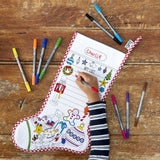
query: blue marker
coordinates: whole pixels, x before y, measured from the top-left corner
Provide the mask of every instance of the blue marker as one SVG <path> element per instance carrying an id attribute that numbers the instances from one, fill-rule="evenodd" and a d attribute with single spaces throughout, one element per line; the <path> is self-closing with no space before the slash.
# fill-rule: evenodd
<path id="1" fill-rule="evenodd" d="M 94 6 L 97 11 L 108 25 L 113 32 L 116 38 L 122 43 L 122 39 L 121 38 L 118 34 L 117 32 L 116 34 L 116 32 L 112 26 L 111 25 L 103 14 L 99 7 L 98 8 L 97 4 L 94 4 Z"/>
<path id="2" fill-rule="evenodd" d="M 37 84 L 39 79 L 40 71 L 42 62 L 45 49 L 47 41 L 47 38 L 44 38 L 42 47 L 41 54 L 38 67 L 35 81 L 35 84 Z"/>
<path id="3" fill-rule="evenodd" d="M 126 137 L 129 138 L 129 93 L 127 91 L 126 96 L 126 116 L 127 120 L 126 123 L 127 121 L 126 128 Z"/>

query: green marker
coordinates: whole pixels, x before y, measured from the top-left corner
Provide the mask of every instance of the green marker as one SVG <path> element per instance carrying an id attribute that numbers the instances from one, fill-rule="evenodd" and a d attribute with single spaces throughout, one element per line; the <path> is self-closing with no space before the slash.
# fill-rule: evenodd
<path id="1" fill-rule="evenodd" d="M 59 38 L 56 43 L 54 48 L 48 60 L 40 74 L 39 79 L 41 80 L 42 79 L 44 74 L 45 74 L 47 68 L 53 56 L 60 44 L 62 40 L 62 38 Z"/>

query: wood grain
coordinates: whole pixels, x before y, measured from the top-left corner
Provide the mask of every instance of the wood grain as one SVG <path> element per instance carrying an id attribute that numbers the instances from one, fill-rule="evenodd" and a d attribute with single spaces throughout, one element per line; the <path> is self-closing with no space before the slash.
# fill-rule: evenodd
<path id="1" fill-rule="evenodd" d="M 12 128 L 17 121 L 23 118 L 37 113 L 41 107 L 43 103 L 65 53 L 72 37 L 73 33 L 77 31 L 87 36 L 126 53 L 127 51 L 124 47 L 129 39 L 135 40 L 140 35 L 144 38 L 131 54 L 123 67 L 110 92 L 106 99 L 107 105 L 106 109 L 108 125 L 110 134 L 110 160 L 160 160 L 160 132 L 159 128 L 160 124 L 160 88 L 159 84 L 160 66 L 160 21 L 159 16 L 160 4 L 160 0 L 122 0 L 93 0 L 89 1 L 85 0 L 31 0 L 21 0 L 11 1 L 1 0 L 0 5 L 0 99 L 0 159 L 11 160 L 9 159 L 20 160 L 26 160 L 30 159 L 39 160 L 47 159 L 62 160 L 87 160 L 89 155 L 89 150 L 85 154 L 79 155 L 62 151 L 54 151 L 35 153 L 31 154 L 20 151 L 13 145 L 11 137 Z M 20 60 L 28 80 L 31 85 L 33 50 L 33 39 L 38 38 L 37 65 L 39 60 L 43 38 L 47 38 L 48 40 L 43 61 L 43 67 L 47 60 L 56 42 L 59 37 L 62 37 L 62 42 L 51 62 L 44 77 L 37 86 L 31 86 L 32 92 L 28 94 L 26 89 L 16 61 L 12 51 L 13 47 L 17 48 Z M 97 12 L 93 6 L 96 2 L 104 14 L 123 40 L 121 47 L 113 41 L 102 31 L 85 17 L 86 12 L 90 14 L 104 27 L 111 31 Z M 113 93 L 116 97 L 123 125 L 126 127 L 126 115 L 125 96 L 126 92 L 130 92 L 130 140 L 123 140 L 113 104 L 112 105 L 111 96 Z M 142 92 L 144 81 L 148 82 L 147 90 L 141 112 L 138 126 L 134 128 L 134 122 Z"/>

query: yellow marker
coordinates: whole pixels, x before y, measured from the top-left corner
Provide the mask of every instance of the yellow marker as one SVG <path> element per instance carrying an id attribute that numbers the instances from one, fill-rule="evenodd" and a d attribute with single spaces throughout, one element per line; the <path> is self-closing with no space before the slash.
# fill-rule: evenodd
<path id="1" fill-rule="evenodd" d="M 23 70 L 19 59 L 18 56 L 18 52 L 17 54 L 16 48 L 12 48 L 13 52 L 18 64 L 20 70 L 25 83 L 25 85 L 27 89 L 28 92 L 32 91 L 31 90 L 29 83 L 27 81 Z"/>

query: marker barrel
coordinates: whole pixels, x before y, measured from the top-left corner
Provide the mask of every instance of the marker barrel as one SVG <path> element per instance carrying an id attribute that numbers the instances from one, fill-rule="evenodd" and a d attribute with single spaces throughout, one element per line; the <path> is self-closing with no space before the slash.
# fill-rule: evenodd
<path id="1" fill-rule="evenodd" d="M 25 83 L 26 81 L 27 83 L 27 79 L 26 78 L 23 70 L 20 62 L 18 57 L 16 57 L 17 62 L 21 73 Z"/>
<path id="2" fill-rule="evenodd" d="M 25 78 L 25 74 L 21 65 L 20 61 L 18 57 L 18 52 L 17 54 L 16 48 L 14 48 L 12 49 L 17 62 L 21 73 L 26 87 L 28 92 L 32 91 L 31 90 L 31 89 L 28 82 L 27 81 L 26 76 Z"/>
<path id="3" fill-rule="evenodd" d="M 126 137 L 129 138 L 129 93 L 127 91 L 126 96 L 126 119 L 127 117 L 126 126 Z"/>
<path id="4" fill-rule="evenodd" d="M 142 93 L 142 94 L 139 106 L 137 114 L 137 119 L 140 115 L 140 114 L 143 102 L 145 94 L 144 90 Z"/>
<path id="5" fill-rule="evenodd" d="M 93 23 L 94 23 L 106 33 L 113 39 L 115 37 L 111 34 L 104 28 L 97 22 L 94 20 L 93 19 Z"/>
<path id="6" fill-rule="evenodd" d="M 37 74 L 36 73 L 36 49 L 33 49 L 33 75 Z"/>
<path id="7" fill-rule="evenodd" d="M 57 49 L 57 47 L 55 47 L 52 52 L 48 60 L 45 65 L 43 70 L 46 70 L 50 62 L 51 61 L 54 54 Z"/>

